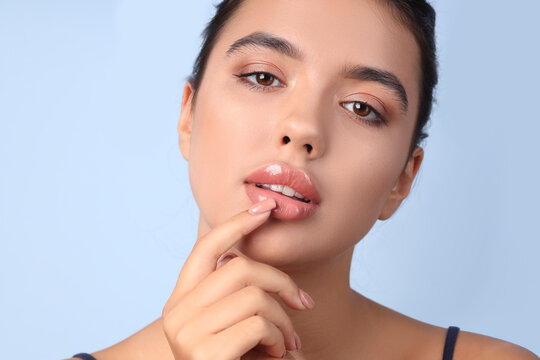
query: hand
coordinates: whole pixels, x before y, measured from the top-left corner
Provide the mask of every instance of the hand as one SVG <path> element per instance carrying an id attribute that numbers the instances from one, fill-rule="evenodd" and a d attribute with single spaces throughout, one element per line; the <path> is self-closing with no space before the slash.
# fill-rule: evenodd
<path id="1" fill-rule="evenodd" d="M 296 350 L 295 333 L 292 322 L 278 302 L 268 292 L 277 294 L 287 306 L 297 310 L 303 310 L 313 307 L 308 304 L 304 305 L 298 286 L 287 274 L 269 265 L 251 260 L 232 247 L 245 236 L 264 223 L 269 217 L 270 211 L 254 215 L 246 211 L 242 211 L 200 238 L 194 246 L 181 271 L 175 287 L 162 312 L 164 332 L 176 360 L 240 360 L 245 354 L 249 359 L 258 358 L 252 349 L 258 345 L 262 345 L 268 355 L 280 358 L 286 354 L 286 350 Z M 267 199 L 257 204 L 270 209 L 276 206 L 274 199 Z M 217 263 L 220 257 L 225 259 Z"/>

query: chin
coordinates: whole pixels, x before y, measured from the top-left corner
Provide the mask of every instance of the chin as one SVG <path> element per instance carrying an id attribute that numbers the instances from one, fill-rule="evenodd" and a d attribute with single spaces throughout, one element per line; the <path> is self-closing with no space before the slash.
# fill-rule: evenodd
<path id="1" fill-rule="evenodd" d="M 291 228 L 283 227 L 284 221 L 271 218 L 263 225 L 244 237 L 236 246 L 237 249 L 251 259 L 259 262 L 268 264 L 278 268 L 293 265 L 297 265 L 311 261 L 317 255 L 312 253 L 317 249 L 313 240 L 313 238 L 309 238 L 304 230 L 299 234 Z"/>
<path id="2" fill-rule="evenodd" d="M 255 231 L 245 236 L 235 247 L 249 258 L 256 261 L 276 265 L 286 262 L 294 256 L 294 245 L 291 240 L 280 234 L 277 234 L 280 232 L 265 231 L 265 229 L 256 229 Z"/>

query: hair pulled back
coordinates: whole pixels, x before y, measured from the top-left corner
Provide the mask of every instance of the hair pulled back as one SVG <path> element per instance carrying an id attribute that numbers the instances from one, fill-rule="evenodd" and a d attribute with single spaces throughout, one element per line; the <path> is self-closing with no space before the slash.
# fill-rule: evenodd
<path id="1" fill-rule="evenodd" d="M 385 5 L 391 10 L 394 17 L 411 31 L 420 49 L 420 66 L 421 70 L 419 108 L 415 126 L 409 149 L 408 157 L 410 158 L 416 146 L 429 136 L 424 130 L 430 117 L 434 98 L 433 93 L 438 81 L 438 67 L 436 51 L 435 30 L 436 13 L 431 5 L 425 0 L 376 0 Z M 246 0 L 223 0 L 216 6 L 216 12 L 214 16 L 208 23 L 202 33 L 203 42 L 199 53 L 195 61 L 192 72 L 188 79 L 192 86 L 194 92 L 193 99 L 193 105 L 195 104 L 199 88 L 203 77 L 210 53 L 214 46 L 225 25 Z"/>

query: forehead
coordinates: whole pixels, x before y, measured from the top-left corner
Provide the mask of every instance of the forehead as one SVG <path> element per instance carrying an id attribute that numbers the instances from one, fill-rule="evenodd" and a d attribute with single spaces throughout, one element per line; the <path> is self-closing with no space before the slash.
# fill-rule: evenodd
<path id="1" fill-rule="evenodd" d="M 373 67 L 388 71 L 396 75 L 404 85 L 412 103 L 416 101 L 419 86 L 420 62 L 419 49 L 411 32 L 399 22 L 395 18 L 387 7 L 374 0 L 246 0 L 226 25 L 214 48 L 215 52 L 223 55 L 235 41 L 256 31 L 268 32 L 284 38 L 298 47 L 304 56 L 302 60 L 316 72 L 318 76 L 335 74 L 348 65 L 360 65 Z"/>

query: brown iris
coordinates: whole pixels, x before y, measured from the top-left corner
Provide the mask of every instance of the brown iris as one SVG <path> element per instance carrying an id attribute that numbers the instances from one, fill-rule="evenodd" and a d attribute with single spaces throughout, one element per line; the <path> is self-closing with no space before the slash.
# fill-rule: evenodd
<path id="1" fill-rule="evenodd" d="M 363 117 L 368 116 L 371 112 L 371 108 L 365 103 L 359 102 L 355 102 L 354 107 L 354 109 L 353 109 L 356 114 Z"/>
<path id="2" fill-rule="evenodd" d="M 274 79 L 275 78 L 271 75 L 264 73 L 259 73 L 256 75 L 256 79 L 257 81 L 260 85 L 269 86 L 273 83 Z"/>

